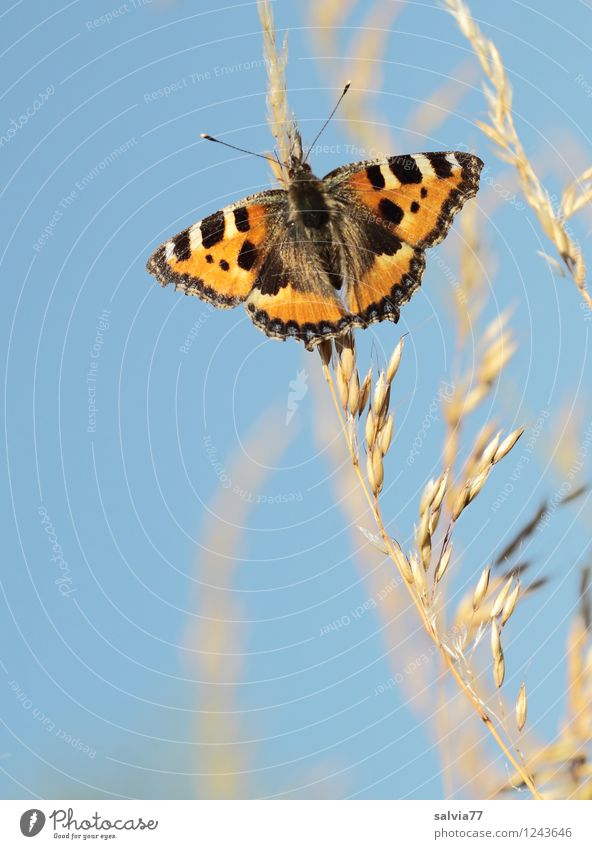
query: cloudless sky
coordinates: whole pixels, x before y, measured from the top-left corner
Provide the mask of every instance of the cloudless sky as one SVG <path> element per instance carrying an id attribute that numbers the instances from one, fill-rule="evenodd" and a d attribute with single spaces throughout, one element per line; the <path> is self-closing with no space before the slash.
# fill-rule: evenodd
<path id="1" fill-rule="evenodd" d="M 337 432 L 319 380 L 318 358 L 294 342 L 267 340 L 240 309 L 223 312 L 156 286 L 145 270 L 146 258 L 164 239 L 237 198 L 271 186 L 266 163 L 200 140 L 203 130 L 256 151 L 271 149 L 257 5 L 151 1 L 1 2 L 0 111 L 2 326 L 5 396 L 2 606 L 0 618 L 0 791 L 4 797 L 190 797 L 206 794 L 374 798 L 439 797 L 445 791 L 430 716 L 436 666 L 423 684 L 382 687 L 394 676 L 422 675 L 405 667 L 426 649 L 413 616 L 398 621 L 399 633 L 411 641 L 402 653 L 388 641 L 375 594 L 390 581 L 388 566 L 368 551 L 340 502 L 347 493 L 335 467 Z M 402 151 L 473 149 L 487 162 L 479 204 L 489 300 L 486 319 L 510 307 L 519 350 L 467 435 L 493 415 L 507 431 L 525 423 L 524 444 L 498 469 L 458 527 L 457 545 L 463 556 L 452 586 L 461 592 L 546 497 L 552 498 L 567 480 L 553 460 L 572 438 L 580 440 L 584 468 L 568 482 L 574 488 L 589 477 L 592 446 L 590 315 L 583 311 L 573 282 L 557 277 L 538 251 L 553 253 L 503 165 L 474 123 L 485 112 L 479 70 L 466 42 L 439 3 L 410 1 L 398 16 L 379 61 L 380 85 L 367 93 L 369 111 Z M 517 125 L 526 147 L 554 194 L 591 163 L 591 4 L 474 1 L 473 13 L 501 49 L 514 89 Z M 422 289 L 405 309 L 399 325 L 376 326 L 358 338 L 363 363 L 387 357 L 402 333 L 409 333 L 393 399 L 396 415 L 395 443 L 388 459 L 384 510 L 393 534 L 410 546 L 421 487 L 440 470 L 444 431 L 437 397 L 456 378 L 449 268 L 456 274 L 459 237 L 453 234 L 429 261 Z M 559 510 L 529 548 L 534 578 L 551 575 L 550 583 L 517 614 L 506 655 L 510 701 L 525 676 L 531 693 L 530 724 L 541 738 L 552 739 L 562 715 L 565 637 L 578 597 L 578 571 L 590 558 L 590 507 L 585 500 Z M 289 100 L 309 141 L 336 101 L 340 66 L 335 58 L 319 59 L 307 3 L 279 0 L 273 4 L 279 32 L 289 31 Z M 464 97 L 428 136 L 405 129 L 411 113 L 457 73 Z M 312 164 L 319 176 L 359 156 L 353 150 L 340 113 L 326 131 Z M 374 4 L 358 1 L 337 37 L 340 53 L 355 59 L 355 38 Z M 586 211 L 573 227 L 589 256 L 591 219 Z M 575 438 L 561 431 L 564 414 L 573 415 Z"/>

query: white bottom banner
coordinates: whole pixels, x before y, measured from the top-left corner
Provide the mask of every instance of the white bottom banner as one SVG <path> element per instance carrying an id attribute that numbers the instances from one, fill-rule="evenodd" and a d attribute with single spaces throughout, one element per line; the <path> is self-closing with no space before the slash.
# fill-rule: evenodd
<path id="1" fill-rule="evenodd" d="M 372 801 L 163 801 L 110 801 L 106 800 L 46 801 L 0 801 L 0 846 L 14 847 L 35 837 L 35 846 L 66 843 L 103 844 L 108 840 L 118 847 L 168 847 L 172 849 L 187 847 L 245 847 L 293 849 L 324 847 L 407 847 L 422 849 L 429 846 L 456 847 L 510 847 L 526 846 L 586 848 L 592 847 L 592 808 L 589 802 L 538 802 L 525 800 L 520 802 Z"/>

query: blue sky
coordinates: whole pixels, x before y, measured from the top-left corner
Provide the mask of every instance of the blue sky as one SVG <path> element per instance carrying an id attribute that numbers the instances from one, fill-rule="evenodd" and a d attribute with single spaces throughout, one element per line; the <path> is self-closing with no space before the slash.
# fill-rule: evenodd
<path id="1" fill-rule="evenodd" d="M 445 790 L 430 712 L 438 669 L 418 660 L 426 649 L 413 618 L 376 602 L 391 595 L 392 574 L 351 526 L 370 523 L 366 515 L 343 508 L 350 486 L 339 467 L 338 434 L 319 379 L 318 359 L 296 343 L 267 340 L 241 310 L 222 312 L 154 285 L 144 270 L 147 257 L 162 240 L 229 202 L 272 185 L 266 163 L 200 140 L 203 130 L 255 151 L 269 149 L 261 39 L 255 3 L 151 2 L 43 3 L 2 4 L 2 246 L 6 477 L 0 649 L 3 707 L 0 731 L 0 784 L 3 797 L 190 797 L 207 794 L 377 798 L 438 798 Z M 546 497 L 551 499 L 566 481 L 558 460 L 575 439 L 586 449 L 573 488 L 590 474 L 590 321 L 570 280 L 558 278 L 537 251 L 553 251 L 476 123 L 486 112 L 477 64 L 451 18 L 435 2 L 408 2 L 399 15 L 377 65 L 379 84 L 366 92 L 378 132 L 388 131 L 400 152 L 473 148 L 486 162 L 479 217 L 489 298 L 486 319 L 510 307 L 519 350 L 467 435 L 492 416 L 507 430 L 526 424 L 525 446 L 496 473 L 457 529 L 462 555 L 452 587 L 460 593 Z M 553 194 L 590 164 L 590 5 L 584 2 L 493 5 L 480 0 L 472 10 L 503 55 L 514 89 L 518 131 Z M 397 421 L 383 506 L 393 534 L 409 544 L 422 485 L 440 469 L 444 428 L 434 400 L 455 377 L 455 343 L 445 266 L 456 264 L 459 242 L 454 233 L 428 266 L 422 289 L 404 311 L 400 324 L 375 327 L 358 338 L 363 363 L 389 354 L 402 333 L 409 333 L 393 400 Z M 510 694 L 525 676 L 531 694 L 530 725 L 541 738 L 551 739 L 561 720 L 565 634 L 577 601 L 578 569 L 590 560 L 590 505 L 583 501 L 556 511 L 548 528 L 532 542 L 533 574 L 552 576 L 549 584 L 519 613 L 507 651 Z M 346 63 L 319 56 L 307 4 L 276 0 L 277 29 L 289 31 L 289 100 L 309 141 L 336 101 L 339 73 L 352 76 L 356 34 L 367 25 L 371 2 L 358 2 L 335 38 Z M 410 115 L 457 73 L 463 96 L 434 131 L 409 130 Z M 340 113 L 326 130 L 312 165 L 319 175 L 358 158 Z M 586 211 L 573 226 L 585 252 L 590 250 L 590 217 Z M 408 680 L 404 686 L 387 685 L 395 674 Z M 576 435 L 561 429 L 568 413 Z M 478 733 L 469 721 L 461 734 Z"/>

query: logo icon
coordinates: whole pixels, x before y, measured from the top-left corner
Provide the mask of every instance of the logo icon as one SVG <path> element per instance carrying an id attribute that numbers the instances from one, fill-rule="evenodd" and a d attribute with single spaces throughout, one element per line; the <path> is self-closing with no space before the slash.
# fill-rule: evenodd
<path id="1" fill-rule="evenodd" d="M 295 380 L 290 381 L 289 386 L 290 390 L 288 394 L 286 417 L 286 426 L 289 424 L 299 406 L 299 402 L 304 398 L 308 391 L 308 386 L 307 382 L 308 376 L 305 369 L 298 371 Z"/>
<path id="2" fill-rule="evenodd" d="M 38 809 L 30 809 L 23 813 L 20 819 L 20 828 L 23 835 L 29 837 L 37 836 L 43 828 L 45 824 L 46 818 L 43 812 Z"/>

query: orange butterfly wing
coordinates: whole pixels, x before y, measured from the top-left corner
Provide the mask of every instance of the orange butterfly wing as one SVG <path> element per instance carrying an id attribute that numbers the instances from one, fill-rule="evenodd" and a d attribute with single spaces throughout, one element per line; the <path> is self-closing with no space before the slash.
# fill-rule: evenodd
<path id="1" fill-rule="evenodd" d="M 395 156 L 388 159 L 359 163 L 337 169 L 324 178 L 330 189 L 343 201 L 359 206 L 389 231 L 396 241 L 386 254 L 377 253 L 372 264 L 361 278 L 353 282 L 346 290 L 346 303 L 349 311 L 357 315 L 363 325 L 385 319 L 398 320 L 400 306 L 408 300 L 420 284 L 425 262 L 423 250 L 440 242 L 446 236 L 455 215 L 467 199 L 476 195 L 483 163 L 476 155 L 460 152 L 439 152 Z"/>
<path id="2" fill-rule="evenodd" d="M 163 287 L 173 283 L 175 288 L 189 295 L 194 295 L 221 308 L 231 308 L 246 300 L 257 277 L 258 270 L 263 260 L 271 226 L 270 208 L 281 191 L 267 191 L 235 203 L 205 218 L 175 236 L 160 246 L 149 259 L 147 268 Z"/>

